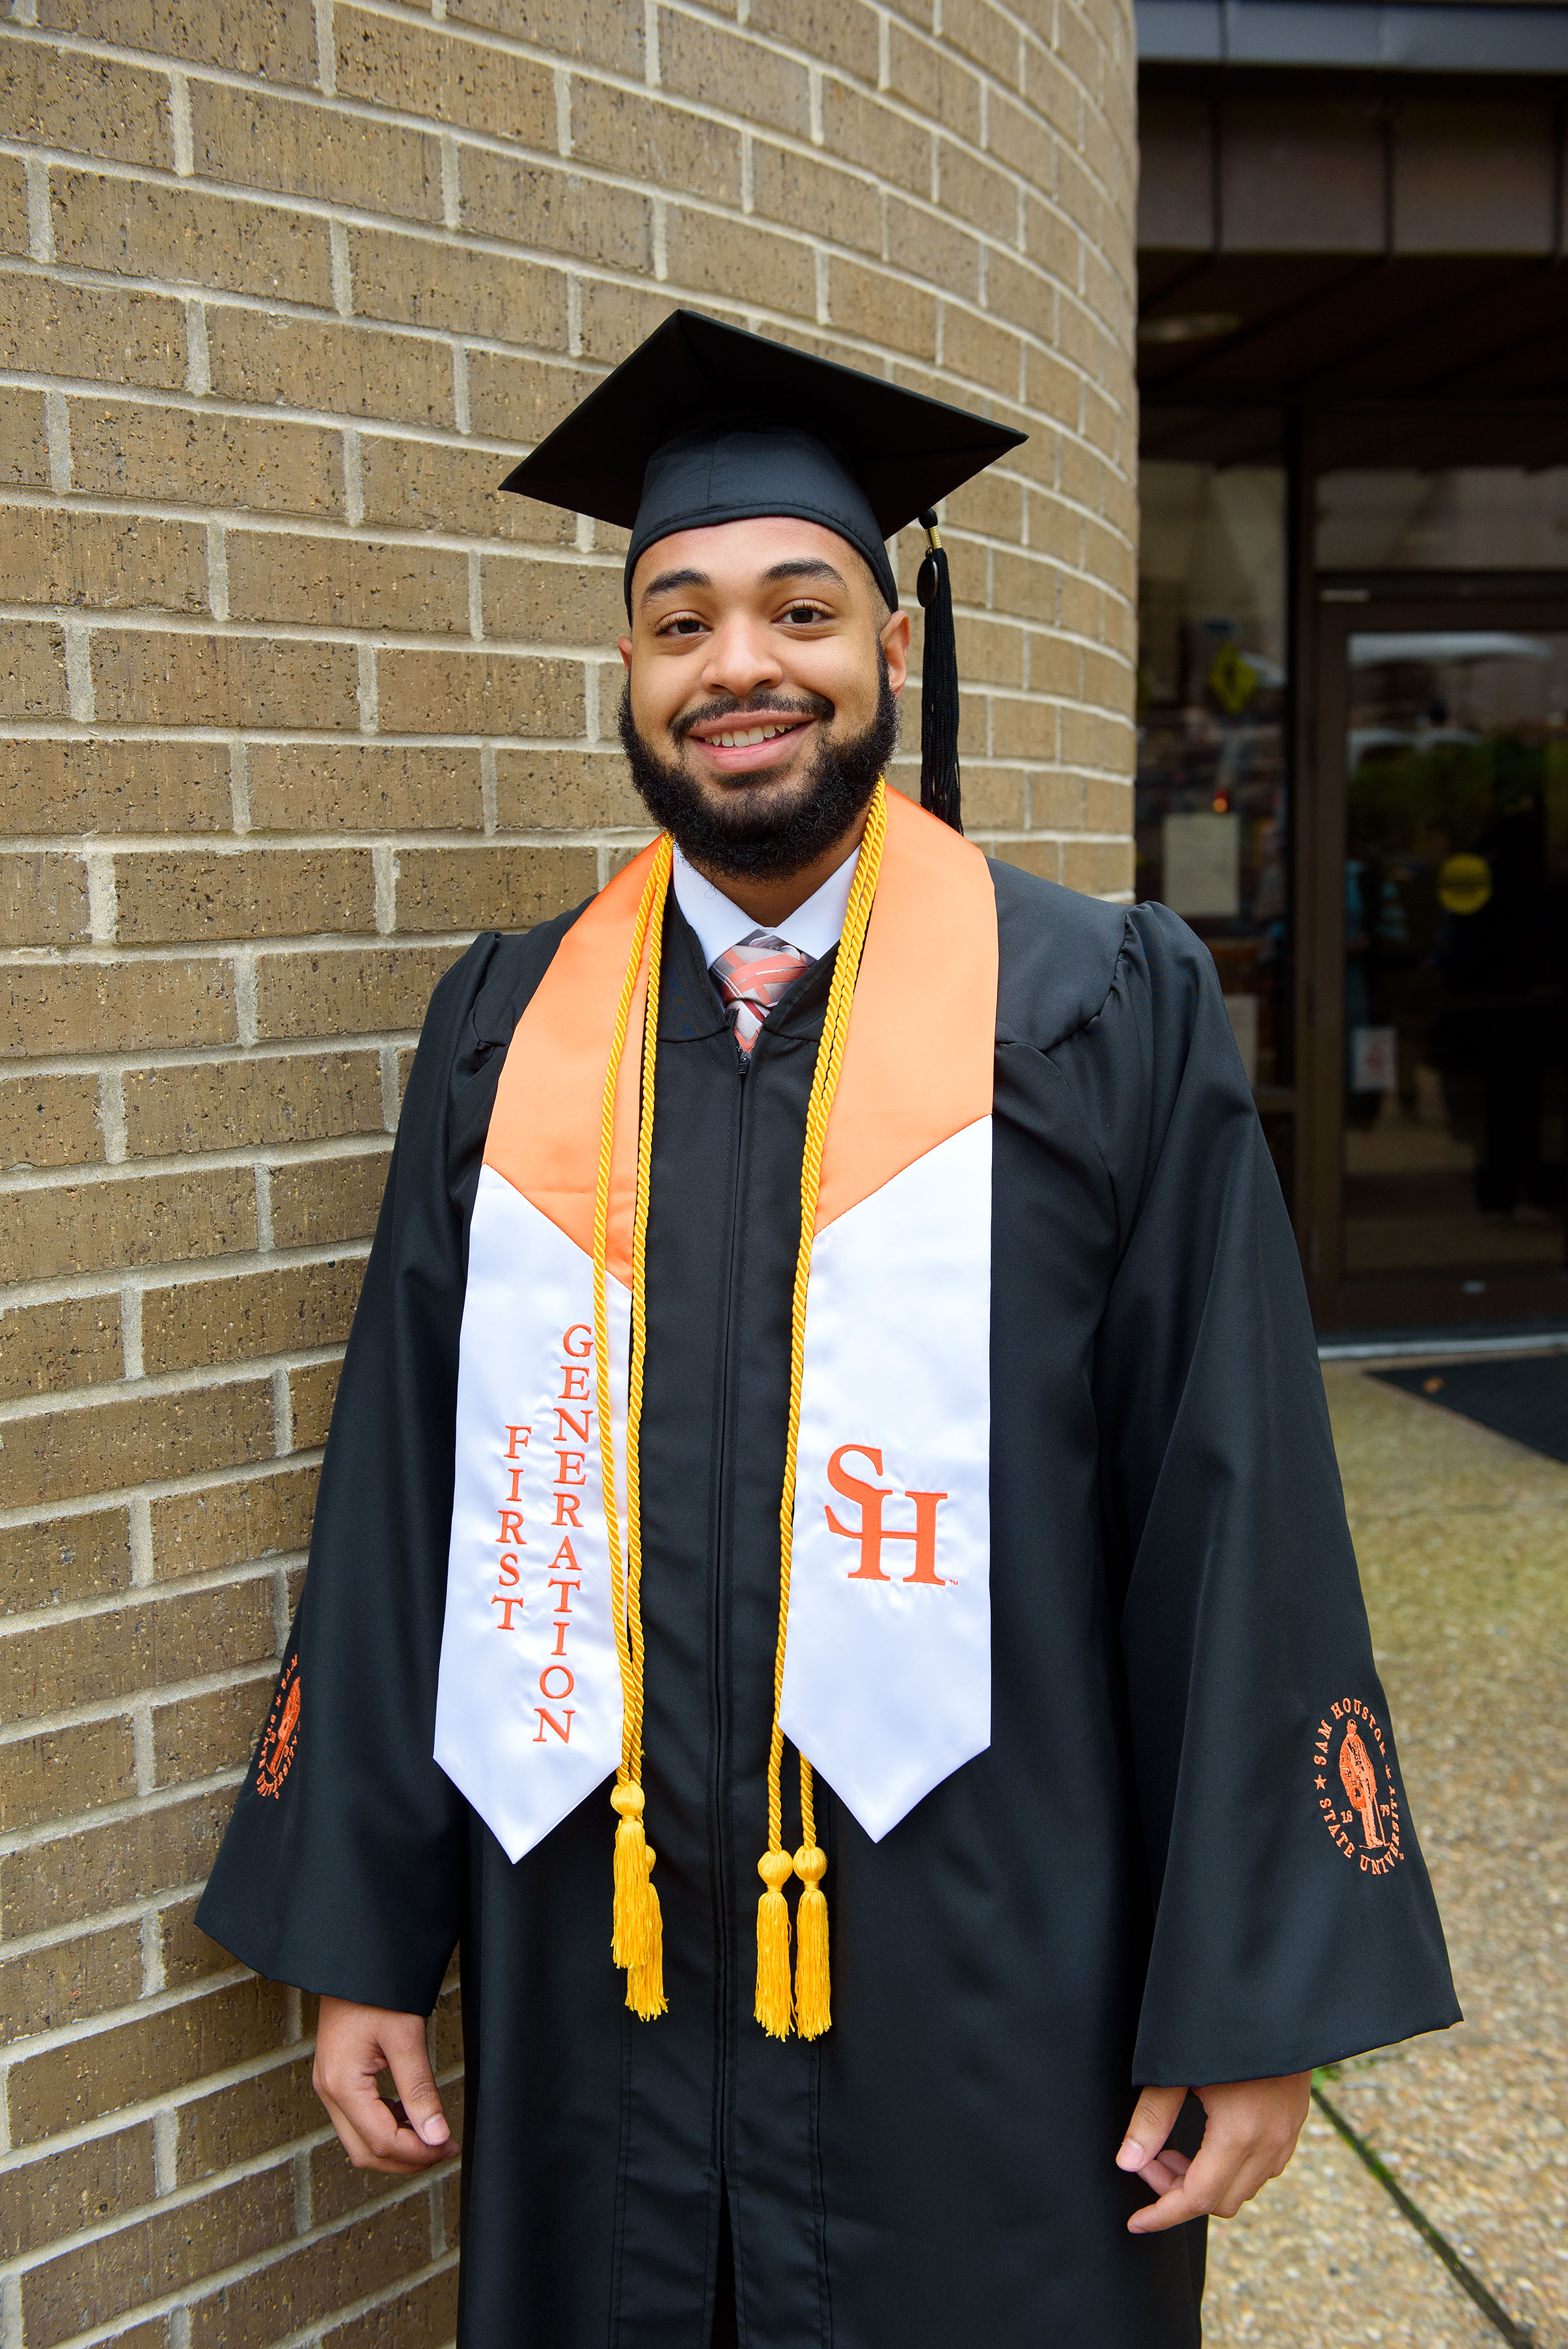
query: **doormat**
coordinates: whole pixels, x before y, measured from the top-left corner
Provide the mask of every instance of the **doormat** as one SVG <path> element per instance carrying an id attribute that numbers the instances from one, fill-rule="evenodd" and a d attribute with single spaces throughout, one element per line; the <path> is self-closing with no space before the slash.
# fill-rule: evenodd
<path id="1" fill-rule="evenodd" d="M 1504 1359 L 1482 1359 L 1380 1371 L 1372 1374 L 1382 1381 L 1473 1420 L 1556 1461 L 1568 1464 L 1568 1354 Z"/>

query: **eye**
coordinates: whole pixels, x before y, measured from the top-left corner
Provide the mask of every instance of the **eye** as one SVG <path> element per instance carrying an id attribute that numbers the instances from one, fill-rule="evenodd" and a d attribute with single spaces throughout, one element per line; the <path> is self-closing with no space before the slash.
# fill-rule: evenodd
<path id="1" fill-rule="evenodd" d="M 789 605 L 783 616 L 785 621 L 795 625 L 811 626 L 832 616 L 825 605 L 801 599 Z"/>
<path id="2" fill-rule="evenodd" d="M 659 624 L 656 634 L 660 636 L 690 636 L 702 632 L 704 624 L 697 616 L 687 613 L 671 615 Z"/>

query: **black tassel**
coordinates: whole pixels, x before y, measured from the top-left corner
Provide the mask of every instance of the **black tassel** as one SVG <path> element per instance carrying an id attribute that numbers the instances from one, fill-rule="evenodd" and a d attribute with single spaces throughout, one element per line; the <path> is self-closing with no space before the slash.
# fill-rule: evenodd
<path id="1" fill-rule="evenodd" d="M 921 805 L 961 833 L 961 783 L 958 746 L 960 707 L 955 634 L 948 557 L 941 545 L 934 510 L 924 510 L 918 518 L 930 539 L 917 578 L 917 595 L 926 616 L 922 657 Z"/>

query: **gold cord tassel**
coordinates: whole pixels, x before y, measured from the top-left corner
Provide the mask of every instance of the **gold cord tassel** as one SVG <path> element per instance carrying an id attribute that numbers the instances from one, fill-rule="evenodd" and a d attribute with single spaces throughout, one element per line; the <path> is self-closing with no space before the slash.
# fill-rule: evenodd
<path id="1" fill-rule="evenodd" d="M 661 1915 L 651 1876 L 656 1856 L 646 1841 L 640 1779 L 644 1658 L 639 1599 L 641 1573 L 639 1436 L 646 1335 L 645 1260 L 663 912 L 671 866 L 670 842 L 662 838 L 641 897 L 620 998 L 604 1089 L 593 1241 L 595 1361 L 600 1455 L 615 1632 L 623 1697 L 623 1751 L 610 1800 L 618 1818 L 614 1847 L 613 1961 L 628 1971 L 627 2004 L 645 2021 L 664 2013 Z M 607 1237 L 617 1085 L 645 941 L 648 959 L 633 1239 L 633 1284 L 627 1439 L 628 1532 L 624 1566 L 616 1492 L 608 1354 Z"/>
<path id="2" fill-rule="evenodd" d="M 820 1885 L 826 1859 L 815 1844 L 809 1764 L 801 1756 L 803 1847 L 794 1862 L 782 1847 L 781 1773 L 784 1738 L 780 1719 L 787 1632 L 807 1290 L 827 1123 L 840 1074 L 854 990 L 869 921 L 886 833 L 886 785 L 879 779 L 871 801 L 831 984 L 808 1103 L 801 1184 L 801 1222 L 793 1299 L 791 1383 L 781 1516 L 780 1609 L 775 1652 L 774 1718 L 768 1769 L 769 1847 L 757 1866 L 769 1889 L 759 1902 L 756 2019 L 769 2035 L 785 2037 L 791 2027 L 791 2003 L 798 2004 L 801 2035 L 817 2037 L 830 2026 L 830 1993 L 826 1902 Z M 798 1868 L 805 1886 L 800 1904 L 798 1997 L 792 2002 L 788 1970 L 788 1913 L 781 1887 Z"/>
<path id="3" fill-rule="evenodd" d="M 815 2039 L 826 2032 L 831 2023 L 828 1909 L 821 1885 L 826 1870 L 826 1857 L 815 1841 L 811 1765 L 801 1757 L 803 1841 L 794 1858 L 794 1870 L 803 1884 L 796 1917 L 795 2012 L 797 2031 L 803 2039 Z"/>
<path id="4" fill-rule="evenodd" d="M 794 1870 L 788 1853 L 773 1848 L 758 1861 L 758 1871 L 767 1888 L 758 1903 L 755 2018 L 769 2035 L 781 2039 L 788 2036 L 793 2014 L 789 1956 L 790 1920 L 782 1888 Z"/>

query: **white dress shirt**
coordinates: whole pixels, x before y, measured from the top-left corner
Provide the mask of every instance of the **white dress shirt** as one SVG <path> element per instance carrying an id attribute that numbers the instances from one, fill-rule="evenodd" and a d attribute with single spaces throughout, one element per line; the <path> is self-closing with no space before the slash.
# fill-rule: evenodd
<path id="1" fill-rule="evenodd" d="M 858 846 L 794 913 L 773 925 L 758 922 L 691 864 L 677 845 L 673 857 L 673 889 L 681 912 L 695 933 L 709 968 L 724 953 L 761 928 L 815 961 L 832 949 L 841 936 L 858 857 Z"/>

